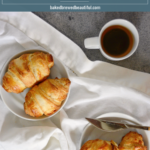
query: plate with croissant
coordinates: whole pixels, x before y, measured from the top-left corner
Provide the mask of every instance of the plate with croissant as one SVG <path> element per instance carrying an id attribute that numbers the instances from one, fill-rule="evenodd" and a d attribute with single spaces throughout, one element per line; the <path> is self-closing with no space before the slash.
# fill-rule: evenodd
<path id="1" fill-rule="evenodd" d="M 1 80 L 0 93 L 2 98 L 4 102 L 11 112 L 20 117 L 24 119 L 33 121 L 42 120 L 53 116 L 61 110 L 67 101 L 68 97 L 69 97 L 71 81 L 69 79 L 68 73 L 64 66 L 58 58 L 44 50 L 27 50 L 16 54 L 9 59 L 4 65 L 1 71 L 1 76 L 0 74 Z"/>
<path id="2" fill-rule="evenodd" d="M 82 133 L 79 145 L 80 148 L 78 149 L 83 150 L 149 150 L 149 141 L 148 137 L 147 132 L 143 130 L 133 129 L 128 129 L 115 132 L 108 132 L 100 130 L 89 123 L 84 129 L 83 133 Z M 140 125 L 140 124 L 136 119 L 131 116 L 125 114 L 119 113 L 106 113 L 108 114 L 104 114 L 96 118 L 106 119 L 105 120 L 115 121 L 123 123 L 128 123 L 136 125 Z"/>

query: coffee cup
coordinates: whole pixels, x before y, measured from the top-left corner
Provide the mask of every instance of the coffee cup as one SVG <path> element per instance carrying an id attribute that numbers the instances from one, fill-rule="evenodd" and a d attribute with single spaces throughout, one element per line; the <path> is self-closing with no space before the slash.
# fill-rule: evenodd
<path id="1" fill-rule="evenodd" d="M 126 20 L 122 19 L 117 19 L 110 21 L 103 26 L 100 32 L 98 37 L 93 37 L 85 39 L 84 42 L 85 48 L 90 49 L 100 49 L 100 51 L 104 57 L 110 60 L 117 61 L 123 60 L 131 56 L 136 50 L 138 46 L 139 42 L 139 35 L 137 30 L 135 26 L 130 22 Z"/>

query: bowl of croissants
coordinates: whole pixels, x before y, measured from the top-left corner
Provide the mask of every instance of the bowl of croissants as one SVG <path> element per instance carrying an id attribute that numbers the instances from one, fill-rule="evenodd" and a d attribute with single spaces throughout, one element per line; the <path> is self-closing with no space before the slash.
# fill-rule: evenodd
<path id="1" fill-rule="evenodd" d="M 67 71 L 62 62 L 58 58 L 44 50 L 26 50 L 21 52 L 14 55 L 6 61 L 1 71 L 1 76 L 0 74 L 1 81 L 0 92 L 2 99 L 11 112 L 21 118 L 34 121 L 41 120 L 52 117 L 60 111 L 63 107 L 67 101 L 69 96 L 70 90 L 71 81 L 69 80 L 69 76 Z"/>
<path id="2" fill-rule="evenodd" d="M 82 132 L 81 137 L 79 143 L 79 150 L 149 150 L 150 146 L 150 142 L 148 134 L 149 131 L 142 130 L 138 129 L 130 128 L 122 130 L 119 130 L 115 132 L 110 132 L 106 130 L 101 130 L 94 126 L 90 123 L 88 123 Z M 126 123 L 136 125 L 141 125 L 139 121 L 135 118 L 129 115 L 120 113 L 112 112 L 113 113 L 108 113 L 100 115 L 97 119 L 102 119 L 106 120 L 119 122 L 122 123 Z"/>

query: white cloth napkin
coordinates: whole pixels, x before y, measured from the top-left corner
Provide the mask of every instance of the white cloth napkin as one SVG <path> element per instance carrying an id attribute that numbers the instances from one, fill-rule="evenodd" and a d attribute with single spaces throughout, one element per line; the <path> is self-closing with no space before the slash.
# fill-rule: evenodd
<path id="1" fill-rule="evenodd" d="M 42 150 L 79 150 L 79 142 L 81 134 L 87 122 L 83 117 L 96 117 L 102 114 L 112 112 L 119 112 L 133 116 L 135 118 L 144 125 L 150 125 L 150 121 L 149 117 L 150 111 L 150 75 L 148 74 L 131 70 L 100 61 L 93 62 L 87 59 L 81 48 L 54 28 L 30 12 L 0 12 L 0 70 L 7 59 L 14 53 L 28 49 L 45 49 L 56 55 L 66 66 L 68 68 L 72 84 L 71 87 L 71 92 L 68 101 L 63 110 L 51 119 L 35 122 L 24 120 L 14 115 L 7 109 L 2 100 L 0 100 L 0 150 Z"/>

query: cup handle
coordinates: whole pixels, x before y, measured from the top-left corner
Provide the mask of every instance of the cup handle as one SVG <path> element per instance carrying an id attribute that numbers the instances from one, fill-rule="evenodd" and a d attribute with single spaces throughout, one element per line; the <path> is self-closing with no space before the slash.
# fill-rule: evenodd
<path id="1" fill-rule="evenodd" d="M 99 37 L 90 37 L 92 38 L 87 38 L 84 40 L 84 44 L 85 48 L 90 49 L 99 49 L 100 48 L 99 45 L 100 40 L 99 42 Z"/>

